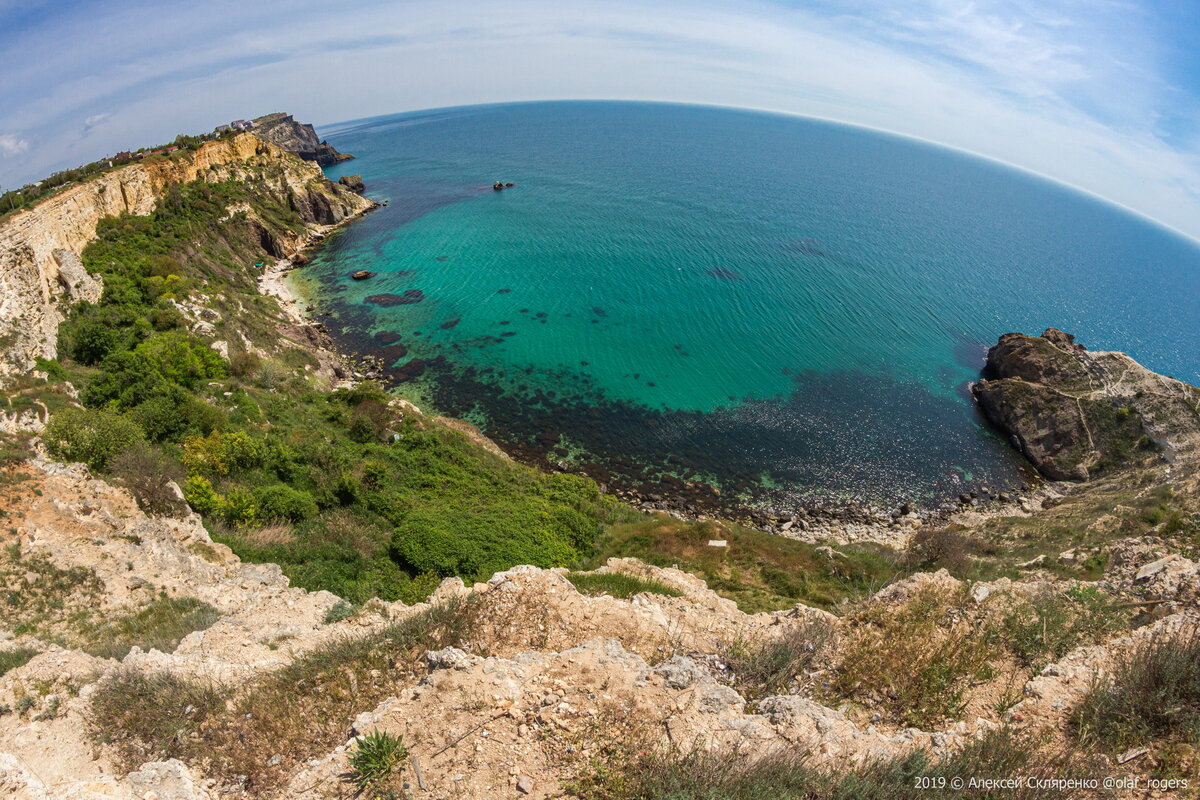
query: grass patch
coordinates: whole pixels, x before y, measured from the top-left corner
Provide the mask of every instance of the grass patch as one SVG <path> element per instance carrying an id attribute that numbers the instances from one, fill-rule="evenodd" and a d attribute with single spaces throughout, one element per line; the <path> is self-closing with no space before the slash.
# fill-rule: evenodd
<path id="1" fill-rule="evenodd" d="M 597 596 L 606 594 L 618 599 L 627 599 L 637 594 L 644 592 L 679 598 L 683 593 L 677 589 L 659 581 L 615 572 L 597 574 L 593 573 L 571 572 L 565 577 L 583 594 Z"/>
<path id="2" fill-rule="evenodd" d="M 1064 592 L 1047 589 L 1028 598 L 1011 598 L 1012 605 L 1005 611 L 999 627 L 1000 635 L 1006 648 L 1015 655 L 1020 665 L 1035 672 L 1080 646 L 1099 642 L 1109 634 L 1128 629 L 1128 615 L 1117 602 L 1094 587 L 1077 586 Z"/>
<path id="3" fill-rule="evenodd" d="M 1096 777 L 1099 773 L 1069 753 L 1049 753 L 1005 728 L 989 733 L 953 754 L 936 759 L 923 751 L 857 765 L 839 759 L 832 765 L 819 766 L 805 755 L 788 751 L 762 756 L 696 749 L 689 753 L 677 751 L 633 751 L 626 742 L 611 741 L 602 747 L 602 757 L 591 762 L 570 790 L 583 800 L 812 800 L 893 800 L 897 798 L 954 798 L 990 800 L 1001 796 L 1018 800 L 1056 800 L 1075 796 L 1070 789 L 1028 787 L 1026 778 Z M 1014 788 L 1001 790 L 968 787 L 969 780 L 1016 780 Z M 965 788 L 951 788 L 960 780 Z"/>
<path id="4" fill-rule="evenodd" d="M 201 768 L 222 782 L 239 785 L 257 796 L 273 797 L 281 782 L 295 766 L 342 743 L 354 716 L 379 704 L 401 683 L 417 677 L 425 650 L 469 645 L 478 622 L 478 603 L 466 600 L 441 604 L 370 635 L 331 642 L 237 691 L 175 676 L 122 671 L 105 683 L 93 698 L 89 720 L 90 735 L 96 743 L 110 747 L 123 768 L 132 769 L 147 761 L 175 757 Z"/>
<path id="5" fill-rule="evenodd" d="M 327 610 L 324 616 L 323 620 L 325 624 L 333 624 L 344 620 L 350 617 L 355 613 L 356 609 L 354 605 L 343 600 L 339 599 L 336 603 Z"/>
<path id="6" fill-rule="evenodd" d="M 705 579 L 711 589 L 734 601 L 747 613 L 788 609 L 802 603 L 830 610 L 846 600 L 867 595 L 881 587 L 899 571 L 891 552 L 882 547 L 848 545 L 838 548 L 833 558 L 810 544 L 722 522 L 690 522 L 657 515 L 611 525 L 599 540 L 597 555 L 586 563 L 600 565 L 611 557 L 635 557 L 658 567 L 675 566 Z M 708 540 L 727 540 L 725 548 L 708 547 Z"/>
<path id="7" fill-rule="evenodd" d="M 207 629 L 220 618 L 220 612 L 210 605 L 190 597 L 176 598 L 161 595 L 145 607 L 135 612 L 118 617 L 93 629 L 87 636 L 88 641 L 83 648 L 89 655 L 122 660 L 135 645 L 145 651 L 155 649 L 165 653 L 172 653 L 183 638 L 192 632 Z"/>
<path id="8" fill-rule="evenodd" d="M 1075 732 L 1081 741 L 1116 748 L 1149 743 L 1157 739 L 1181 741 L 1200 745 L 1200 631 L 1192 629 L 1168 635 L 1157 635 L 1140 644 L 1116 663 L 1107 676 L 1096 681 L 1080 703 L 1074 714 Z"/>
<path id="9" fill-rule="evenodd" d="M 898 608 L 885 603 L 869 603 L 845 618 L 847 628 L 833 684 L 839 695 L 879 709 L 900 724 L 927 728 L 960 716 L 965 707 L 965 695 L 973 681 L 993 678 L 992 664 L 999 652 L 982 620 L 965 618 L 958 612 L 967 602 L 965 591 L 955 592 L 927 586 Z"/>
<path id="10" fill-rule="evenodd" d="M 8 650 L 0 650 L 0 676 L 25 664 L 38 654 L 39 651 L 31 648 L 17 648 Z"/>
<path id="11" fill-rule="evenodd" d="M 740 642 L 726 648 L 723 654 L 724 661 L 734 674 L 737 687 L 746 697 L 753 699 L 787 692 L 797 680 L 828 654 L 834 644 L 835 631 L 826 620 L 810 619 L 787 629 L 783 635 L 760 642 Z"/>
<path id="12" fill-rule="evenodd" d="M 16 635 L 29 634 L 51 639 L 73 628 L 73 619 L 79 610 L 97 607 L 102 599 L 103 585 L 92 570 L 80 567 L 61 569 L 40 553 L 26 554 L 14 543 L 0 550 L 0 604 L 6 624 Z"/>

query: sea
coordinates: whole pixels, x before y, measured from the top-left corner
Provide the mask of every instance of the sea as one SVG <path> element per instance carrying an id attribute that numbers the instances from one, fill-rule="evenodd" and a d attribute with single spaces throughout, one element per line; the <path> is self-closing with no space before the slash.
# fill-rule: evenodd
<path id="1" fill-rule="evenodd" d="M 1200 248 L 1190 239 L 1082 192 L 997 162 L 896 135 L 808 118 L 712 107 L 633 102 L 542 102 L 442 109 L 372 118 L 323 127 L 320 135 L 357 159 L 325 169 L 330 178 L 362 173 L 369 196 L 387 205 L 340 231 L 291 280 L 344 346 L 383 358 L 392 385 L 432 411 L 469 420 L 520 460 L 590 475 L 605 485 L 655 496 L 701 487 L 731 504 L 852 502 L 883 508 L 908 501 L 932 507 L 970 491 L 1003 491 L 1029 483 L 1029 467 L 981 416 L 969 397 L 988 349 L 1006 331 L 1036 334 L 1053 325 L 1093 349 L 1121 349 L 1156 371 L 1200 383 Z M 367 281 L 351 279 L 357 269 L 375 273 Z"/>

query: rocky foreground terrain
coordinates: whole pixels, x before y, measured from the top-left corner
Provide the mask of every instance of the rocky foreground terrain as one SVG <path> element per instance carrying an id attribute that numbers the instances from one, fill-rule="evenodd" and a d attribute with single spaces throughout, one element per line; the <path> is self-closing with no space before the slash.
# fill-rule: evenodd
<path id="1" fill-rule="evenodd" d="M 622 745 L 766 754 L 801 751 L 839 769 L 920 749 L 937 758 L 1001 728 L 1017 730 L 1034 742 L 1067 741 L 1077 704 L 1097 676 L 1144 643 L 1169 632 L 1197 629 L 1200 567 L 1153 535 L 1114 540 L 1102 581 L 1060 580 L 1036 573 L 1021 581 L 960 582 L 944 570 L 903 577 L 838 616 L 802 606 L 776 613 L 746 614 L 685 572 L 614 558 L 591 577 L 631 576 L 649 589 L 623 599 L 580 592 L 581 574 L 517 566 L 472 587 L 448 578 L 424 604 L 373 602 L 351 610 L 330 593 L 295 590 L 273 565 L 245 565 L 209 536 L 197 517 L 147 517 L 126 492 L 92 478 L 81 465 L 67 466 L 36 458 L 3 473 L 5 614 L 0 631 L 0 663 L 24 662 L 0 676 L 0 795 L 27 800 L 86 798 L 346 797 L 356 790 L 352 760 L 361 738 L 380 731 L 402 738 L 408 756 L 390 766 L 386 782 L 400 797 L 567 797 L 592 773 L 597 758 L 634 758 Z M 1043 604 L 1103 598 L 1079 611 L 1106 618 L 1056 651 L 1033 640 L 1021 646 L 987 645 L 971 631 L 1025 631 L 1023 617 Z M 968 682 L 934 686 L 924 698 L 905 697 L 903 674 L 871 678 L 844 660 L 881 656 L 871 670 L 920 670 L 923 652 L 945 647 L 973 653 Z M 154 640 L 155 617 L 170 600 L 208 610 L 196 629 Z M 765 647 L 790 656 L 774 675 L 751 655 Z"/>

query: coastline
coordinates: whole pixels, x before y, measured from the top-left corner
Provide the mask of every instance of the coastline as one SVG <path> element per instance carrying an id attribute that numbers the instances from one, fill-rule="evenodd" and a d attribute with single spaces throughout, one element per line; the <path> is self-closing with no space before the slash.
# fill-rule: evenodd
<path id="1" fill-rule="evenodd" d="M 343 226 L 372 212 L 382 206 L 373 200 L 371 205 L 335 223 L 327 225 L 311 226 L 296 244 L 293 253 L 276 260 L 274 264 L 266 266 L 262 275 L 257 280 L 259 290 L 262 294 L 275 297 L 279 302 L 281 309 L 291 322 L 298 325 L 314 325 L 301 308 L 309 304 L 305 298 L 299 297 L 287 283 L 286 278 L 289 273 L 304 266 L 308 261 L 306 252 L 320 245 L 334 232 Z"/>
<path id="2" fill-rule="evenodd" d="M 972 527 L 983 519 L 998 516 L 1027 516 L 1040 510 L 1045 499 L 1062 497 L 1071 489 L 1034 479 L 1019 491 L 963 494 L 959 499 L 925 507 L 910 502 L 885 511 L 859 501 L 811 502 L 796 508 L 783 508 L 765 497 L 757 506 L 723 497 L 709 486 L 707 492 L 691 490 L 685 495 L 642 491 L 633 486 L 608 486 L 598 481 L 602 492 L 642 511 L 660 513 L 684 520 L 722 520 L 779 536 L 817 544 L 873 543 L 903 549 L 912 533 L 924 527 L 965 522 Z M 371 205 L 331 225 L 314 226 L 298 240 L 292 253 L 265 267 L 257 282 L 260 293 L 276 299 L 288 324 L 311 331 L 315 346 L 341 366 L 337 386 L 351 386 L 362 380 L 374 380 L 394 389 L 383 360 L 335 338 L 324 323 L 314 320 L 317 301 L 304 296 L 286 281 L 290 273 L 309 264 L 308 252 L 322 245 L 339 228 L 383 206 L 374 200 Z M 465 420 L 430 415 L 409 400 L 400 400 L 409 408 L 458 430 L 472 429 L 467 435 L 504 457 L 550 472 L 568 472 L 587 475 L 587 471 L 528 459 L 494 441 Z"/>

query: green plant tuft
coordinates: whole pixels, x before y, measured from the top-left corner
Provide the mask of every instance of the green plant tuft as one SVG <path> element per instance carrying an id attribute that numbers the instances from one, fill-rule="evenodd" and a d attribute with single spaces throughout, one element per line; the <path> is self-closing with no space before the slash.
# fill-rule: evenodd
<path id="1" fill-rule="evenodd" d="M 377 785 L 384 781 L 400 767 L 407 756 L 407 751 L 401 738 L 381 730 L 376 730 L 360 738 L 350 759 L 350 764 L 354 779 L 361 789 L 366 789 Z"/>

